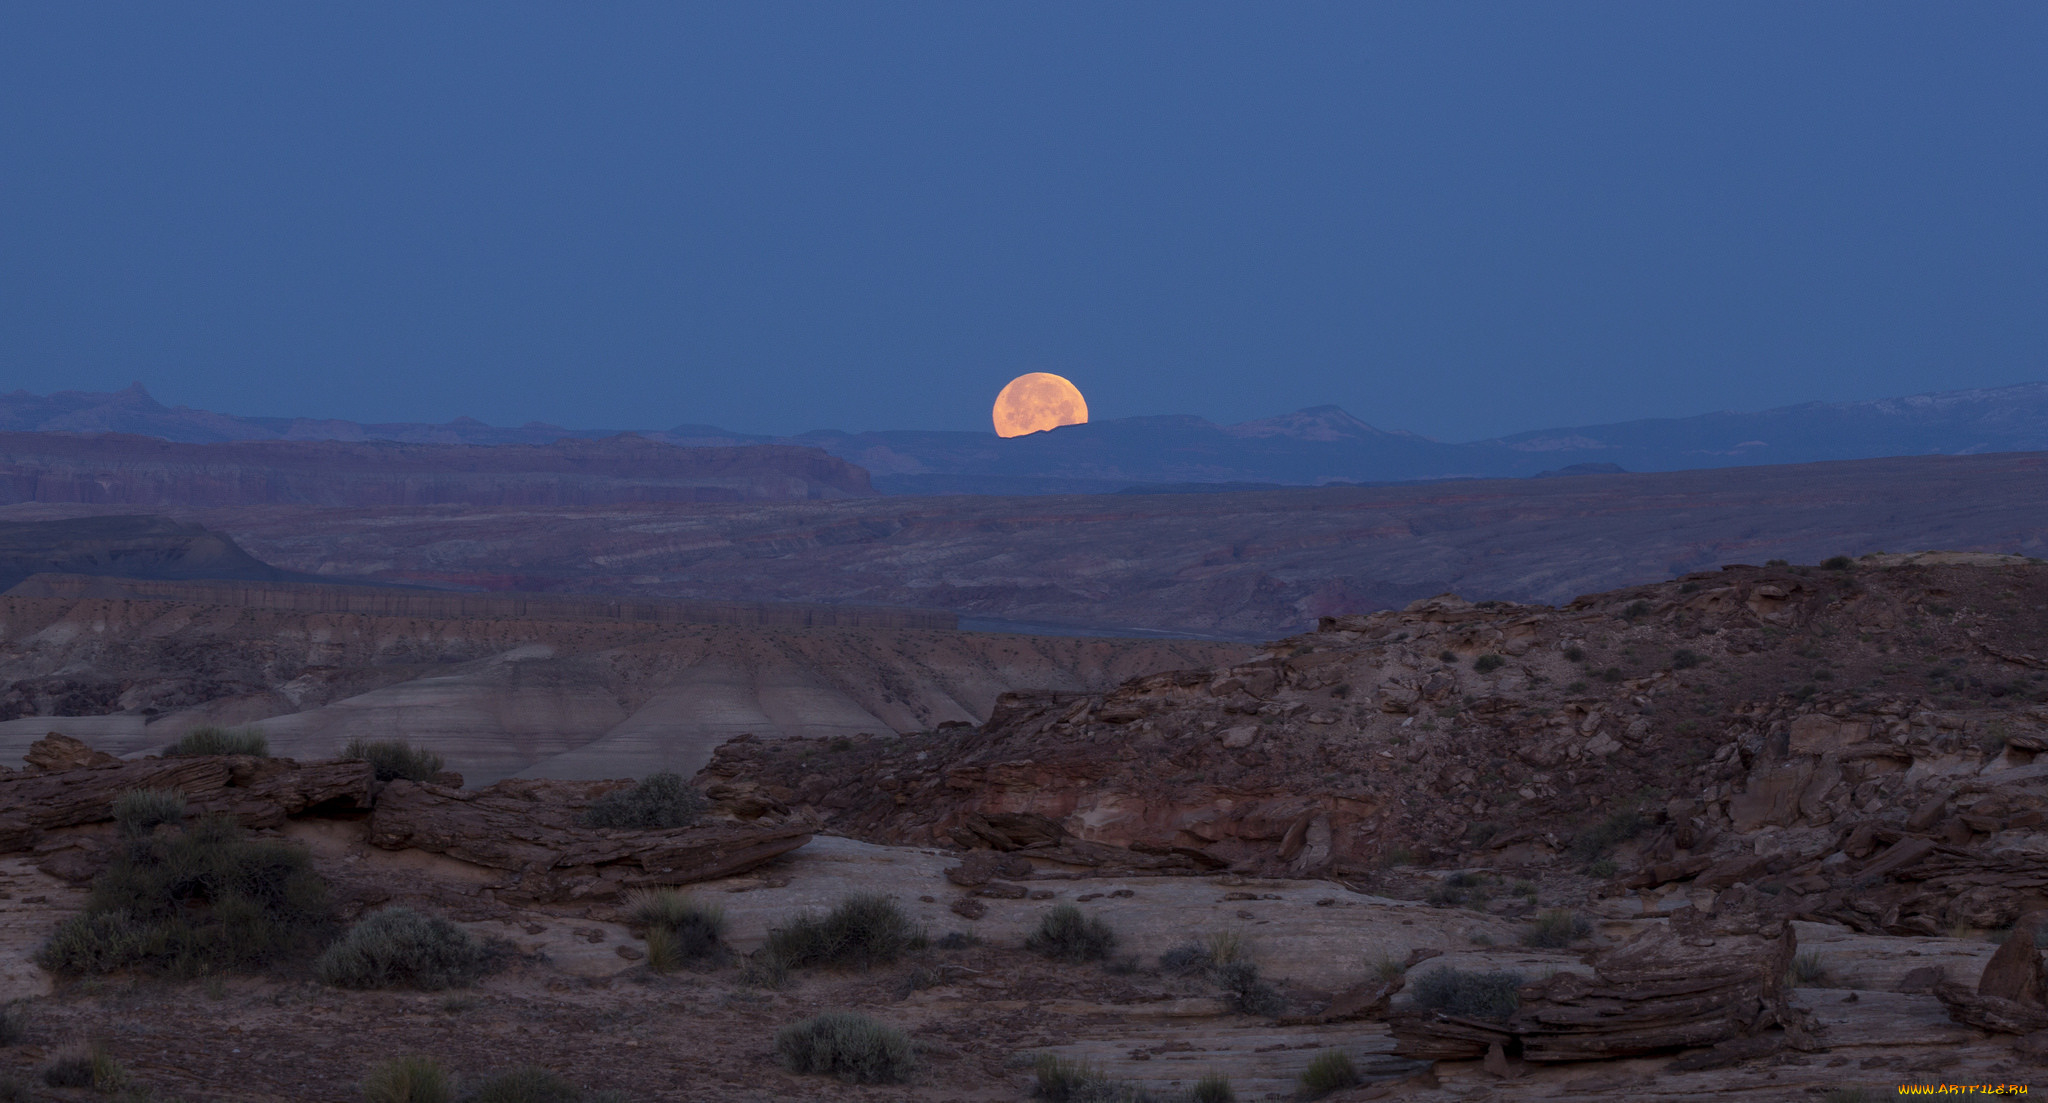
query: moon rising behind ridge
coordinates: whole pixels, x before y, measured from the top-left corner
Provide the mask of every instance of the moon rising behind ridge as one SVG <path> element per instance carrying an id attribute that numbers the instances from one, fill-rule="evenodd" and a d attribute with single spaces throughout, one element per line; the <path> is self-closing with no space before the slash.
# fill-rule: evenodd
<path id="1" fill-rule="evenodd" d="M 1009 438 L 1069 425 L 1086 423 L 1088 419 L 1086 402 L 1079 390 L 1067 379 L 1051 373 L 1033 372 L 1015 378 L 1003 388 L 996 398 L 992 413 L 994 428 L 999 436 Z"/>

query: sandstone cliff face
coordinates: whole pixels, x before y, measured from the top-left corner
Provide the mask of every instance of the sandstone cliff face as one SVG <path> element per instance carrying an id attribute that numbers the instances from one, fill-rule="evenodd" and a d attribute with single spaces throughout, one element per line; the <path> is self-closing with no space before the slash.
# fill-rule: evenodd
<path id="1" fill-rule="evenodd" d="M 422 616 L 417 608 L 372 613 L 124 597 L 0 599 L 0 761 L 10 760 L 52 729 L 126 755 L 154 751 L 198 723 L 257 724 L 280 754 L 322 758 L 352 738 L 407 738 L 434 748 L 474 781 L 489 782 L 515 773 L 562 778 L 634 777 L 661 769 L 696 770 L 718 742 L 741 735 L 845 737 L 980 723 L 1000 694 L 1028 686 L 1102 690 L 1139 673 L 1245 655 L 1241 646 L 1186 642 L 1032 637 L 875 627 L 783 627 L 550 617 L 564 609 L 542 600 L 516 618 Z M 499 596 L 426 595 L 489 607 Z"/>
<path id="2" fill-rule="evenodd" d="M 718 502 L 800 500 L 873 495 L 866 471 L 816 449 L 777 445 L 684 449 L 627 436 L 601 441 L 561 440 L 551 444 L 490 446 L 345 442 L 255 441 L 214 444 L 180 444 L 140 436 L 0 433 L 0 503 L 78 503 L 198 508 L 287 504 L 327 507 L 454 505 L 491 508 L 582 507 L 637 502 Z"/>
<path id="3" fill-rule="evenodd" d="M 985 729 L 864 743 L 838 753 L 791 744 L 722 747 L 706 775 L 759 783 L 780 799 L 817 809 L 834 828 L 881 841 L 960 840 L 956 829 L 1000 814 L 1041 816 L 1075 839 L 1157 853 L 1187 853 L 1244 872 L 1370 876 L 1389 862 L 1523 863 L 1603 870 L 1614 892 L 1761 885 L 1784 915 L 1897 935 L 2004 926 L 2048 903 L 2048 765 L 2032 761 L 2048 748 L 2048 661 L 2036 655 L 2048 628 L 2048 566 L 1994 557 L 1878 557 L 1842 569 L 1741 567 L 1585 598 L 1561 609 L 1433 598 L 1396 613 L 1325 620 L 1320 631 L 1280 641 L 1250 662 L 1139 677 L 1110 694 L 1017 694 L 1000 701 Z"/>

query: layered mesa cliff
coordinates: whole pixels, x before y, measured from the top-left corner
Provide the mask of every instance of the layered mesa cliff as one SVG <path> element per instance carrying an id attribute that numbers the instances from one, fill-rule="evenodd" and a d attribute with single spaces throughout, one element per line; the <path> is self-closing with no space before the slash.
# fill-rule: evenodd
<path id="1" fill-rule="evenodd" d="M 1002 693 L 1029 688 L 1103 690 L 1139 674 L 1243 656 L 1245 646 L 1181 641 L 1010 636 L 919 627 L 951 618 L 912 610 L 701 603 L 625 603 L 230 583 L 169 584 L 38 577 L 22 589 L 45 596 L 0 596 L 0 761 L 12 760 L 48 731 L 59 731 L 115 753 L 152 752 L 197 724 L 258 725 L 279 754 L 322 758 L 354 738 L 405 738 L 432 748 L 475 783 L 515 774 L 561 778 L 637 777 L 660 769 L 696 770 L 719 742 L 742 735 L 848 737 L 980 723 Z"/>
<path id="2" fill-rule="evenodd" d="M 543 445 L 404 444 L 389 442 L 280 441 L 186 444 L 124 434 L 0 433 L 0 503 L 59 503 L 202 508 L 286 504 L 326 507 L 454 505 L 489 508 L 591 506 L 625 503 L 781 501 L 872 496 L 867 471 L 816 449 L 776 445 L 686 449 L 625 435 L 599 441 L 565 439 Z"/>

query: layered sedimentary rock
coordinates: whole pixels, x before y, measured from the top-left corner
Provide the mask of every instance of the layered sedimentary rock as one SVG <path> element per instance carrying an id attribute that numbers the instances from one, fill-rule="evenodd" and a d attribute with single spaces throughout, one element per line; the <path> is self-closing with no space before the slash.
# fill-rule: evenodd
<path id="1" fill-rule="evenodd" d="M 1001 693 L 1022 687 L 1106 688 L 1137 673 L 1245 654 L 1245 647 L 1197 642 L 1007 636 L 904 628 L 694 624 L 585 614 L 641 611 L 628 604 L 582 609 L 578 601 L 408 595 L 384 612 L 276 608 L 298 597 L 234 584 L 217 604 L 167 599 L 174 592 L 216 597 L 216 586 L 168 587 L 163 597 L 0 598 L 0 762 L 9 761 L 50 730 L 60 731 L 121 755 L 157 750 L 195 724 L 258 725 L 276 752 L 302 758 L 328 757 L 352 738 L 403 738 L 431 747 L 472 780 L 487 783 L 509 775 L 602 778 L 699 768 L 717 743 L 739 735 L 849 737 L 979 723 Z M 917 611 L 780 609 L 708 603 L 684 612 L 781 618 L 917 619 Z M 226 604 L 249 590 L 261 604 Z M 388 598 L 376 590 L 362 596 L 376 608 Z M 429 617 L 422 612 L 466 612 L 480 615 Z M 516 602 L 506 619 L 488 615 Z"/>
<path id="2" fill-rule="evenodd" d="M 124 762 L 87 750 L 83 762 L 77 752 L 83 745 L 54 735 L 30 753 L 28 760 L 49 765 L 0 774 L 0 851 L 32 849 L 45 830 L 112 821 L 112 805 L 121 795 L 136 790 L 175 790 L 183 795 L 192 814 L 225 813 L 252 827 L 275 827 L 289 817 L 319 806 L 330 810 L 365 809 L 370 805 L 372 776 L 369 765 L 361 762 L 298 763 L 292 760 L 238 756 L 155 758 Z"/>
<path id="3" fill-rule="evenodd" d="M 350 509 L 253 506 L 173 512 L 229 533 L 263 559 L 286 568 L 437 586 L 716 600 L 856 602 L 949 609 L 965 617 L 1035 624 L 1134 628 L 1262 640 L 1304 631 L 1320 617 L 1395 608 L 1449 590 L 1470 598 L 1562 603 L 1589 592 L 1649 582 L 1730 562 L 1806 561 L 1879 549 L 1939 547 L 2043 555 L 2048 539 L 2048 456 L 1996 455 L 1912 458 L 1665 474 L 1198 494 L 895 498 L 760 504 L 485 510 L 468 506 Z M 96 507 L 34 506 L 35 516 Z"/>
<path id="4" fill-rule="evenodd" d="M 77 503 L 197 508 L 291 504 L 325 507 L 444 505 L 495 508 L 590 506 L 639 502 L 675 503 L 809 500 L 873 495 L 866 471 L 817 449 L 780 445 L 685 449 L 626 435 L 599 441 L 561 439 L 550 444 L 492 446 L 379 442 L 249 441 L 190 445 L 125 434 L 0 433 L 0 503 Z"/>
<path id="5" fill-rule="evenodd" d="M 2048 904 L 2048 765 L 2034 758 L 2048 743 L 2048 661 L 2039 657 L 2048 631 L 2048 568 L 2022 559 L 1883 556 L 1831 568 L 1738 567 L 1585 598 L 1561 608 L 1429 599 L 1400 612 L 1326 620 L 1318 631 L 1280 641 L 1249 662 L 1148 675 L 1107 694 L 1014 694 L 999 701 L 984 729 L 860 742 L 839 750 L 793 743 L 727 748 L 710 772 L 754 781 L 790 804 L 815 808 L 835 828 L 879 841 L 955 843 L 979 820 L 1031 814 L 1084 842 L 1193 856 L 1243 872 L 1371 877 L 1389 861 L 1550 863 L 1604 869 L 1613 893 L 1660 894 L 1762 885 L 1781 915 L 1897 935 L 2003 927 Z"/>
<path id="6" fill-rule="evenodd" d="M 1435 1059 L 1480 1059 L 1495 1047 L 1533 1063 L 1607 1059 L 1718 1045 L 1776 1030 L 1801 1047 L 1813 1044 L 1809 1020 L 1790 1006 L 1788 976 L 1797 945 L 1789 922 L 1763 914 L 1755 898 L 1738 896 L 1711 913 L 1687 907 L 1672 913 L 1666 925 L 1638 933 L 1631 941 L 1594 956 L 1591 975 L 1564 970 L 1519 988 L 1516 1008 L 1499 1019 L 1409 1004 L 1395 1011 L 1390 1021 L 1401 1055 Z"/>
<path id="7" fill-rule="evenodd" d="M 896 607 L 786 603 L 626 600 L 593 596 L 433 591 L 413 588 L 334 585 L 291 582 L 138 579 L 42 573 L 31 576 L 5 592 L 8 597 L 158 601 L 297 612 L 352 614 L 437 620 L 519 620 L 738 625 L 793 628 L 814 627 L 953 630 L 959 618 L 946 611 Z"/>
<path id="8" fill-rule="evenodd" d="M 379 848 L 440 854 L 507 875 L 492 891 L 502 900 L 545 901 L 616 897 L 628 887 L 684 884 L 743 872 L 803 845 L 813 836 L 810 822 L 746 791 L 728 790 L 703 821 L 688 827 L 658 830 L 607 829 L 584 825 L 582 815 L 596 797 L 630 782 L 506 781 L 480 791 L 463 792 L 460 776 L 446 775 L 447 784 L 375 781 L 370 765 L 360 761 L 307 762 L 245 755 L 114 760 L 74 740 L 52 735 L 33 748 L 28 770 L 0 772 L 0 853 L 35 852 L 44 871 L 76 881 L 90 878 L 111 854 L 104 835 L 64 833 L 62 829 L 110 823 L 118 798 L 136 790 L 174 791 L 184 798 L 187 815 L 227 814 L 252 829 L 276 829 L 295 817 L 370 814 L 366 839 Z"/>
<path id="9" fill-rule="evenodd" d="M 621 830 L 584 827 L 580 817 L 592 800 L 622 783 L 508 780 L 475 792 L 395 780 L 380 791 L 369 825 L 369 843 L 388 850 L 413 849 L 437 853 L 513 875 L 499 890 L 500 897 L 545 901 L 616 897 L 625 889 L 654 885 L 677 885 L 740 873 L 805 844 L 813 836 L 810 822 L 757 806 L 751 820 L 729 820 L 667 830 Z"/>

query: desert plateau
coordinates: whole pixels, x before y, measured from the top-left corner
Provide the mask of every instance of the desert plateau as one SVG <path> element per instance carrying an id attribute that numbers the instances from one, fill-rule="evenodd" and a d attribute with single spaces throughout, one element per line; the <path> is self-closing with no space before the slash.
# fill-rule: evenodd
<path id="1" fill-rule="evenodd" d="M 2048 142 L 2048 3 L 1769 4 L 1092 2 L 288 4 L 193 0 L 182 4 L 0 4 L 0 1103 L 1837 1103 L 2048 1092 Z"/>

